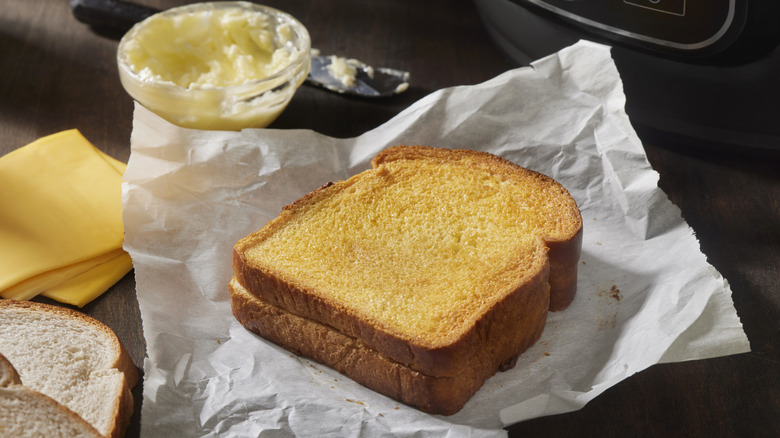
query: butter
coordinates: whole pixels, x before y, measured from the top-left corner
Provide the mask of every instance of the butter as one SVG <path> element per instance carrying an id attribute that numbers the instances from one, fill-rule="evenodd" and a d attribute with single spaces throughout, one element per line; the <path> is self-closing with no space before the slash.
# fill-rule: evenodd
<path id="1" fill-rule="evenodd" d="M 155 82 L 169 82 L 184 88 L 210 88 L 237 85 L 253 80 L 265 78 L 278 72 L 290 64 L 293 54 L 287 49 L 273 47 L 276 34 L 283 40 L 289 39 L 290 30 L 287 24 L 275 26 L 271 24 L 267 15 L 258 11 L 247 11 L 235 9 L 199 10 L 190 14 L 166 15 L 159 14 L 150 18 L 144 26 L 124 48 L 127 62 L 136 71 L 142 81 Z"/>
<path id="2" fill-rule="evenodd" d="M 0 158 L 0 229 L 0 297 L 16 299 L 29 299 L 41 293 L 63 302 L 82 306 L 101 294 L 132 269 L 132 263 L 122 248 L 123 238 L 121 186 L 126 165 L 99 151 L 75 129 L 41 138 Z"/>
<path id="3" fill-rule="evenodd" d="M 143 106 L 172 123 L 187 128 L 221 130 L 235 130 L 265 127 L 278 117 L 304 80 L 310 68 L 310 41 L 307 30 L 294 18 L 278 10 L 247 2 L 215 2 L 186 5 L 154 15 L 133 27 L 120 41 L 117 57 L 121 82 L 129 94 Z"/>
<path id="4" fill-rule="evenodd" d="M 355 85 L 357 70 L 357 66 L 360 65 L 358 61 L 336 56 L 329 56 L 330 62 L 327 68 L 330 75 L 347 87 L 351 87 Z M 372 76 L 370 72 L 368 76 Z"/>

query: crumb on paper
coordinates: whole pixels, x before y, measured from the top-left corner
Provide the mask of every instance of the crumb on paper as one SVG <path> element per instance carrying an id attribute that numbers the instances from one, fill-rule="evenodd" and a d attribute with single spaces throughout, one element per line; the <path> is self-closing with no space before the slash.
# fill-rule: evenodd
<path id="1" fill-rule="evenodd" d="M 347 398 L 348 399 L 344 399 L 348 402 L 357 404 L 362 406 L 366 406 L 364 402 L 360 400 L 355 400 Z"/>
<path id="2" fill-rule="evenodd" d="M 619 289 L 618 289 L 616 285 L 612 285 L 609 292 L 610 297 L 614 299 L 618 302 L 620 302 L 623 298 Z"/>
<path id="3" fill-rule="evenodd" d="M 610 328 L 612 329 L 616 328 L 617 316 L 617 311 L 611 315 L 607 317 L 598 317 L 598 323 L 599 329 L 606 329 Z"/>
<path id="4" fill-rule="evenodd" d="M 606 305 L 610 306 L 614 304 L 619 304 L 623 297 L 619 288 L 614 284 L 608 289 L 602 289 L 597 294 L 598 297 L 606 302 Z M 610 314 L 597 316 L 597 321 L 599 329 L 616 329 L 618 312 L 616 311 Z"/>
<path id="5" fill-rule="evenodd" d="M 600 290 L 596 295 L 601 298 L 605 298 L 610 300 L 614 300 L 614 302 L 618 303 L 622 300 L 623 296 L 620 290 L 617 286 L 613 284 L 608 290 Z"/>

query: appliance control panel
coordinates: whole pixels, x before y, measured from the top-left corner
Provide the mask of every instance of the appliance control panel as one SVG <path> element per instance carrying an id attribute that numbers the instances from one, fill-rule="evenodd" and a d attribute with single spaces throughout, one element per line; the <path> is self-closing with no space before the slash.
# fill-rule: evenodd
<path id="1" fill-rule="evenodd" d="M 644 8 L 663 13 L 666 13 L 681 16 L 685 15 L 686 0 L 623 0 L 624 3 Z"/>
<path id="2" fill-rule="evenodd" d="M 717 44 L 735 24 L 739 16 L 736 0 L 515 0 L 516 3 L 532 4 L 589 30 L 616 38 L 678 51 L 694 51 L 704 49 Z"/>

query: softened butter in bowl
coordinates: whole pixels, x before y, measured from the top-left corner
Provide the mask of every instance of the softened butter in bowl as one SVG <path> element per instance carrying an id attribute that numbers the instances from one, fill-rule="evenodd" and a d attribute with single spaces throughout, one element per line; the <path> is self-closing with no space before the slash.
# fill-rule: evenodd
<path id="1" fill-rule="evenodd" d="M 130 96 L 146 108 L 172 123 L 187 128 L 217 130 L 239 130 L 245 128 L 262 128 L 273 122 L 287 106 L 299 86 L 303 83 L 310 69 L 310 37 L 305 27 L 289 14 L 266 6 L 245 2 L 214 2 L 193 4 L 175 8 L 156 14 L 137 24 L 120 40 L 117 53 L 120 81 Z"/>

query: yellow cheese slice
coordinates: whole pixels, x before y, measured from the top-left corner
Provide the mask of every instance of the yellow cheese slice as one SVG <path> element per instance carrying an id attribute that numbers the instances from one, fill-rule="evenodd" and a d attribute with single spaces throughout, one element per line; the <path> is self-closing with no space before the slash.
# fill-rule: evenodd
<path id="1" fill-rule="evenodd" d="M 7 299 L 24 300 L 28 300 L 60 284 L 83 274 L 100 265 L 108 262 L 125 252 L 121 249 L 117 249 L 105 254 L 67 266 L 54 269 L 47 271 L 24 280 L 2 291 L 2 296 Z"/>
<path id="2" fill-rule="evenodd" d="M 102 294 L 117 282 L 132 269 L 132 260 L 128 253 L 121 250 L 120 254 L 104 263 L 98 265 L 71 279 L 46 290 L 42 295 L 60 302 L 80 307 L 84 306 Z"/>
<path id="3" fill-rule="evenodd" d="M 132 266 L 126 260 L 109 262 L 122 255 L 123 228 L 122 223 L 121 187 L 125 164 L 99 151 L 76 130 L 68 130 L 39 139 L 0 158 L 0 270 L 0 297 L 29 297 L 46 290 L 52 290 L 64 282 L 72 283 L 67 289 L 72 301 L 83 302 L 82 296 L 95 296 L 95 286 L 111 280 L 93 281 L 106 267 L 87 273 L 93 269 L 108 263 L 114 263 L 128 272 Z M 74 297 L 78 277 L 86 275 L 92 280 L 84 282 L 84 289 L 79 297 Z"/>

